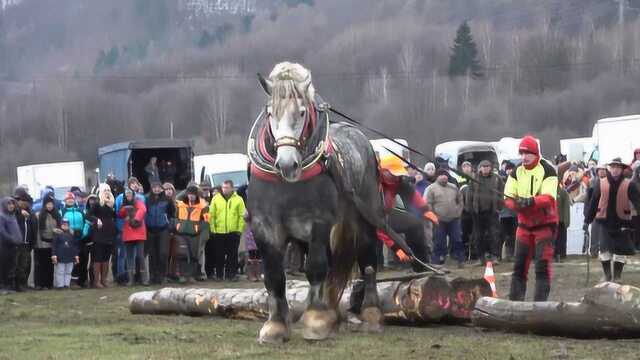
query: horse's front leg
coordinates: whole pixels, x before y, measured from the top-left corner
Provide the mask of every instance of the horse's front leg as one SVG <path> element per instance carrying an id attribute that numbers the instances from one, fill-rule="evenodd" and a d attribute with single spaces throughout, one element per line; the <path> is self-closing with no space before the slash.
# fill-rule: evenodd
<path id="1" fill-rule="evenodd" d="M 323 290 L 328 271 L 329 263 L 328 258 L 331 228 L 331 225 L 327 223 L 313 223 L 311 238 L 309 241 L 309 247 L 306 272 L 307 278 L 310 284 L 308 298 L 308 304 L 302 318 L 303 328 L 303 337 L 308 340 L 323 340 L 334 335 L 337 329 L 338 319 L 337 312 L 333 309 L 329 308 L 323 296 Z"/>
<path id="2" fill-rule="evenodd" d="M 290 325 L 288 304 L 286 298 L 286 280 L 283 261 L 286 247 L 286 242 L 284 238 L 273 234 L 271 234 L 272 241 L 269 241 L 264 231 L 256 231 L 254 235 L 257 245 L 263 257 L 264 271 L 264 283 L 269 295 L 268 297 L 269 317 L 260 330 L 258 340 L 260 344 L 264 343 L 279 344 L 288 341 L 290 337 Z"/>

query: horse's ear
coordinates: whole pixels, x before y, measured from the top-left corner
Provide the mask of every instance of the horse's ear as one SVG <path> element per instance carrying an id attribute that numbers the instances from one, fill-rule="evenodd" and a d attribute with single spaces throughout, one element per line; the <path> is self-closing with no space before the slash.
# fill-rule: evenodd
<path id="1" fill-rule="evenodd" d="M 265 93 L 269 96 L 273 95 L 272 94 L 272 82 L 269 80 L 265 78 L 259 73 L 257 74 L 259 82 Z"/>

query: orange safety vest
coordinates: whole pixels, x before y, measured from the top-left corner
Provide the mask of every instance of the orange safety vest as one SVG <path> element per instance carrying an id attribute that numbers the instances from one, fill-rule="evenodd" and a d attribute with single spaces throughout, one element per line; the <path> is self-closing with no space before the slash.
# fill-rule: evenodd
<path id="1" fill-rule="evenodd" d="M 628 190 L 631 182 L 627 179 L 624 179 L 619 186 L 616 199 L 616 212 L 618 217 L 622 220 L 627 221 L 631 221 L 631 205 L 628 194 Z M 596 219 L 606 219 L 610 193 L 610 184 L 607 178 L 600 179 L 600 198 L 596 215 Z"/>
<path id="2" fill-rule="evenodd" d="M 189 206 L 188 203 L 181 201 L 177 201 L 177 220 L 176 229 L 178 233 L 182 233 L 190 235 L 197 235 L 200 231 L 200 220 L 208 221 L 208 213 L 203 211 L 207 206 L 206 202 L 201 199 L 199 203 L 193 206 Z"/>

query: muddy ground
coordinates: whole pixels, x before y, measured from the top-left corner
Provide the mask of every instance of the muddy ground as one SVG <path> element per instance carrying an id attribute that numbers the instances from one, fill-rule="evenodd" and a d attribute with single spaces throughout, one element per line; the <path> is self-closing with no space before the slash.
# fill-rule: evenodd
<path id="1" fill-rule="evenodd" d="M 579 340 L 489 331 L 466 326 L 431 325 L 419 327 L 387 326 L 383 335 L 367 335 L 342 331 L 338 338 L 319 343 L 308 343 L 301 338 L 299 326 L 295 326 L 292 341 L 282 346 L 260 346 L 255 341 L 261 322 L 231 320 L 205 317 L 130 315 L 127 306 L 127 298 L 130 293 L 154 288 L 135 287 L 100 290 L 56 291 L 36 291 L 0 297 L 0 359 L 199 359 L 203 358 L 224 359 L 349 359 L 353 358 L 384 359 L 640 359 L 640 340 Z M 584 257 L 574 257 L 554 266 L 555 274 L 551 295 L 552 300 L 577 301 L 585 291 L 586 265 Z M 512 263 L 496 265 L 498 295 L 502 297 L 507 296 Z M 625 271 L 624 283 L 640 286 L 640 257 L 636 257 Z M 461 270 L 453 269 L 452 276 L 481 277 L 484 269 L 480 267 L 468 266 Z M 244 282 L 232 284 L 206 282 L 196 284 L 202 287 L 255 287 L 255 284 Z M 597 260 L 591 260 L 590 286 L 596 284 L 601 276 L 601 269 Z M 380 277 L 394 275 L 398 272 L 383 272 Z"/>

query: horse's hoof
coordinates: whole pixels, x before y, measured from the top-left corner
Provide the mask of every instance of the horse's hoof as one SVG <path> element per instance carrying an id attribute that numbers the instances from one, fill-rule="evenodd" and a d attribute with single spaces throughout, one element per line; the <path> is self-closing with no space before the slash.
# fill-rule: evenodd
<path id="1" fill-rule="evenodd" d="M 383 317 L 382 313 L 379 308 L 375 307 L 368 307 L 363 309 L 361 313 L 361 319 L 363 323 L 361 325 L 361 331 L 368 333 L 379 333 L 383 332 Z"/>
<path id="2" fill-rule="evenodd" d="M 324 340 L 335 335 L 337 328 L 338 320 L 337 313 L 333 310 L 320 310 L 310 309 L 305 311 L 302 318 L 303 328 L 303 338 L 307 340 L 316 340 L 314 341 Z"/>
<path id="3" fill-rule="evenodd" d="M 261 344 L 281 344 L 288 341 L 290 337 L 290 332 L 288 327 L 285 323 L 270 320 L 265 322 L 259 333 L 258 342 Z"/>

